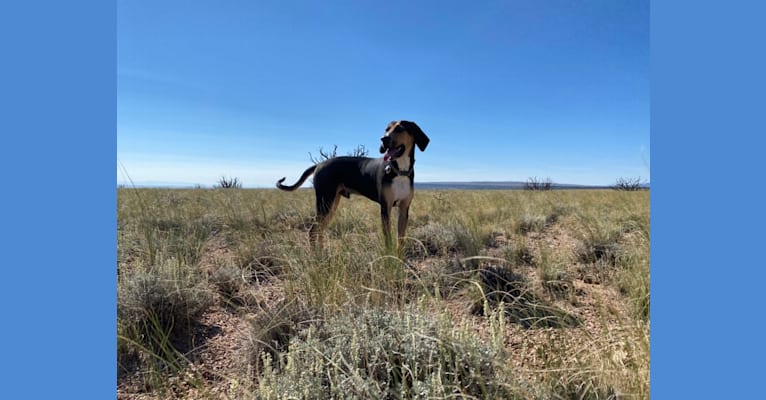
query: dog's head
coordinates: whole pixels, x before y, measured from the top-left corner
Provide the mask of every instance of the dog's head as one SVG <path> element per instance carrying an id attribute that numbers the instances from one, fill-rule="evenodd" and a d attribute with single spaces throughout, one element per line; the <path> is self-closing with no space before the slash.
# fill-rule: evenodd
<path id="1" fill-rule="evenodd" d="M 387 161 L 393 160 L 414 151 L 414 144 L 422 151 L 425 150 L 430 140 L 415 122 L 403 121 L 394 121 L 388 124 L 384 135 L 381 139 L 382 143 L 380 149 L 380 153 L 384 154 L 384 160 Z"/>

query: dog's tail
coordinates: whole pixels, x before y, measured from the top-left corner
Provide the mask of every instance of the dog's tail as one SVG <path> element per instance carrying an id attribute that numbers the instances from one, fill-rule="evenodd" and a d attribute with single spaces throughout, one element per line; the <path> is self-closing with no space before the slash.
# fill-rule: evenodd
<path id="1" fill-rule="evenodd" d="M 304 172 L 298 181 L 294 185 L 288 186 L 281 184 L 286 178 L 284 177 L 277 181 L 276 187 L 282 190 L 289 191 L 293 191 L 302 185 L 308 177 L 314 173 L 317 165 L 313 165 L 306 170 Z"/>

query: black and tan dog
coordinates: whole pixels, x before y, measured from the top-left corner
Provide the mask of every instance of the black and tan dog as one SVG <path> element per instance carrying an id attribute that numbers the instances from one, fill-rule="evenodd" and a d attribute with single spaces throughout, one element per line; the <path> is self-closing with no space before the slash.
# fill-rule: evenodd
<path id="1" fill-rule="evenodd" d="M 294 185 L 288 186 L 282 184 L 284 177 L 277 182 L 278 189 L 292 191 L 300 187 L 309 176 L 314 174 L 313 182 L 316 196 L 316 220 L 311 228 L 309 237 L 312 243 L 323 243 L 322 233 L 329 223 L 342 195 L 348 199 L 352 193 L 362 195 L 380 204 L 383 230 L 387 245 L 391 243 L 390 214 L 394 206 L 399 207 L 398 222 L 398 235 L 400 239 L 405 235 L 408 219 L 408 210 L 414 194 L 414 163 L 415 145 L 424 152 L 430 140 L 414 122 L 406 121 L 394 121 L 389 123 L 381 140 L 380 152 L 385 155 L 381 158 L 355 157 L 348 156 L 331 158 L 308 168 Z"/>

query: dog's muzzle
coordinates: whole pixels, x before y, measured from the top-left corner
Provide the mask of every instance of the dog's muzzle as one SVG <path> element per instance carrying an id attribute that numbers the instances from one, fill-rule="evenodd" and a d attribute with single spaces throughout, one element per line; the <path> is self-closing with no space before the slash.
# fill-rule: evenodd
<path id="1" fill-rule="evenodd" d="M 381 139 L 382 144 L 380 148 L 380 153 L 382 154 L 386 152 L 390 146 L 391 142 L 391 137 L 387 136 L 382 136 Z"/>
<path id="2" fill-rule="evenodd" d="M 385 136 L 381 138 L 382 143 L 380 150 L 381 153 L 385 153 L 383 157 L 385 161 L 389 161 L 395 159 L 399 157 L 404 153 L 405 147 L 403 144 L 394 143 L 390 137 Z"/>

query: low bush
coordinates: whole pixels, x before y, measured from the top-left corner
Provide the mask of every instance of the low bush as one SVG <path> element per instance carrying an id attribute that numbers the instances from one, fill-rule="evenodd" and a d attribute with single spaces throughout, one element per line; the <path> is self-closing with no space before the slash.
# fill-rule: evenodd
<path id="1" fill-rule="evenodd" d="M 418 314 L 371 309 L 359 309 L 329 318 L 325 322 L 312 325 L 290 340 L 289 349 L 276 357 L 270 354 L 264 355 L 264 370 L 260 377 L 257 398 L 265 399 L 290 398 L 312 399 L 429 398 L 506 398 L 510 395 L 503 376 L 498 373 L 498 360 L 495 351 L 448 325 L 442 324 Z"/>
<path id="2" fill-rule="evenodd" d="M 459 242 L 454 230 L 447 226 L 437 222 L 430 222 L 425 225 L 413 229 L 410 236 L 418 241 L 423 246 L 416 246 L 414 250 L 419 255 L 423 257 L 431 255 L 441 256 L 446 255 L 457 250 Z"/>
<path id="3" fill-rule="evenodd" d="M 232 178 L 228 178 L 224 176 L 221 177 L 216 185 L 214 185 L 215 188 L 230 189 L 238 189 L 242 188 L 242 184 L 237 177 Z"/>

